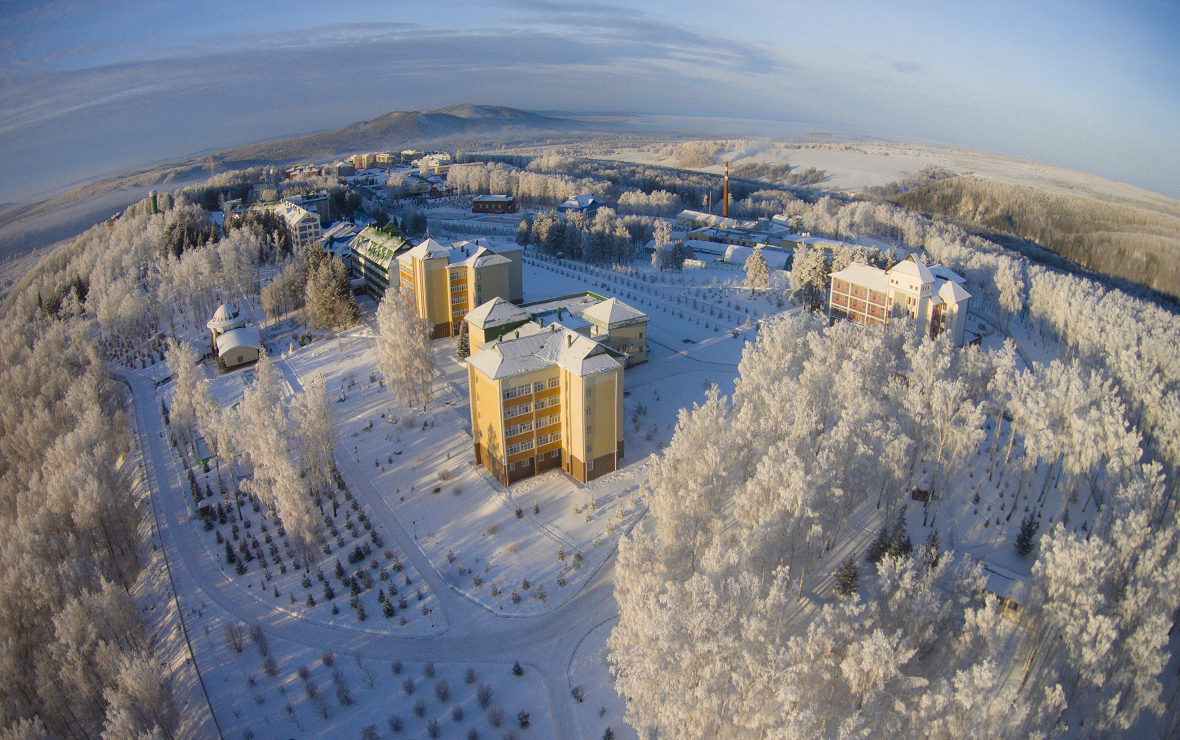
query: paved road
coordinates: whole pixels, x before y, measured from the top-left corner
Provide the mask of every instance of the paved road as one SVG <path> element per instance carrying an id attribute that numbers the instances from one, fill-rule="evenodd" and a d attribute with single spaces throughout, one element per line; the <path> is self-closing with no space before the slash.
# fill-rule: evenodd
<path id="1" fill-rule="evenodd" d="M 185 594 L 187 602 L 199 597 L 216 603 L 237 619 L 259 625 L 272 637 L 346 654 L 358 649 L 371 659 L 417 661 L 425 660 L 508 663 L 517 660 L 541 673 L 546 683 L 557 737 L 578 738 L 567 674 L 568 667 L 579 641 L 597 625 L 618 614 L 613 595 L 613 555 L 576 596 L 546 615 L 531 617 L 501 617 L 461 596 L 445 583 L 353 461 L 341 460 L 341 471 L 351 489 L 369 497 L 372 510 L 434 592 L 448 627 L 439 635 L 412 638 L 373 634 L 355 629 L 312 622 L 251 595 L 232 583 L 207 555 L 196 527 L 187 521 L 190 515 L 182 474 L 169 447 L 153 380 L 121 369 L 117 372 L 132 388 L 140 444 L 160 522 L 160 536 L 176 569 L 184 568 L 197 585 L 202 595 Z M 282 360 L 276 362 L 286 379 L 297 389 L 298 382 Z M 200 633 L 193 614 L 184 614 L 187 629 Z"/>

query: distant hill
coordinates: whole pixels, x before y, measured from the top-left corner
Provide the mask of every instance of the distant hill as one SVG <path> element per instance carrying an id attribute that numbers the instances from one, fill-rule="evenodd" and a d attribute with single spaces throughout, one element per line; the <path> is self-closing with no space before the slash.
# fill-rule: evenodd
<path id="1" fill-rule="evenodd" d="M 143 198 L 149 188 L 170 188 L 200 181 L 209 175 L 210 165 L 221 171 L 267 164 L 282 165 L 297 161 L 321 161 L 358 152 L 444 146 L 475 146 L 494 141 L 505 143 L 540 143 L 575 132 L 618 130 L 619 124 L 537 114 L 502 106 L 460 104 L 433 111 L 395 111 L 368 121 L 357 122 L 336 130 L 250 145 L 124 173 L 85 184 L 41 201 L 0 210 L 0 262 L 11 260 L 78 233 Z"/>
<path id="2" fill-rule="evenodd" d="M 900 205 L 927 215 L 950 219 L 976 231 L 983 230 L 1027 239 L 1090 270 L 1128 280 L 1180 298 L 1180 202 L 1158 196 L 1153 204 L 1105 201 L 1097 198 L 1058 194 L 1026 186 L 967 176 L 936 180 L 891 198 Z"/>
<path id="3" fill-rule="evenodd" d="M 467 137 L 527 130 L 535 135 L 546 132 L 560 132 L 586 127 L 584 122 L 535 114 L 507 107 L 462 104 L 431 111 L 400 111 L 388 113 L 372 120 L 354 123 L 337 130 L 240 147 L 199 158 L 203 162 L 214 161 L 230 166 L 263 162 L 283 162 L 301 159 L 322 159 L 366 150 L 397 149 L 462 137 Z"/>

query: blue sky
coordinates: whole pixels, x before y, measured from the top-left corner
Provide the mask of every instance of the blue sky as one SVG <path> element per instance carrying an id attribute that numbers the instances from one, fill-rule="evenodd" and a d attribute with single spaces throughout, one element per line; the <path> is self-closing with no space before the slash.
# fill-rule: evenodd
<path id="1" fill-rule="evenodd" d="M 70 182 L 203 151 L 336 127 L 394 110 L 435 108 L 462 102 L 569 111 L 610 111 L 777 120 L 891 138 L 941 141 L 1071 166 L 1180 198 L 1180 3 L 1151 0 L 1134 3 L 1070 2 L 747 2 L 736 6 L 706 1 L 569 3 L 546 0 L 459 2 L 219 2 L 0 2 L 0 148 L 7 170 L 0 182 L 0 201 L 20 201 Z"/>

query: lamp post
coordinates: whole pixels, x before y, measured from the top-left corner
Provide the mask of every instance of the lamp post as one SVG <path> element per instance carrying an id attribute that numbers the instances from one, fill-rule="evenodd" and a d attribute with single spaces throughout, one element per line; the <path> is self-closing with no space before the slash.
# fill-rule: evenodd
<path id="1" fill-rule="evenodd" d="M 416 527 L 416 519 L 412 521 L 414 532 L 414 539 L 417 540 Z"/>

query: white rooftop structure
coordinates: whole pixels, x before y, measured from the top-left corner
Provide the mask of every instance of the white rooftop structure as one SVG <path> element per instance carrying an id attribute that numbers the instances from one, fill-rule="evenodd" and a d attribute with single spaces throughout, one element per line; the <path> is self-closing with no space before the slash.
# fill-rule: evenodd
<path id="1" fill-rule="evenodd" d="M 499 297 L 496 297 L 472 310 L 465 317 L 466 321 L 481 329 L 485 329 L 520 322 L 528 322 L 531 318 L 531 313 Z"/>
<path id="2" fill-rule="evenodd" d="M 206 324 L 207 328 L 218 334 L 232 330 L 245 325 L 245 317 L 241 315 L 235 304 L 231 303 L 225 303 L 218 307 L 214 314 L 213 318 Z"/>
<path id="3" fill-rule="evenodd" d="M 612 298 L 600 302 L 583 310 L 580 315 L 585 319 L 604 328 L 611 329 L 648 321 L 648 315 L 620 301 L 616 298 Z"/>
<path id="4" fill-rule="evenodd" d="M 262 346 L 259 330 L 255 327 L 241 327 L 217 336 L 217 349 L 219 357 L 223 357 L 233 350 L 244 347 L 260 350 Z"/>
<path id="5" fill-rule="evenodd" d="M 578 376 L 585 376 L 604 371 L 618 369 L 620 365 L 608 347 L 583 335 L 556 324 L 552 324 L 548 327 L 531 333 L 521 332 L 521 336 L 488 343 L 485 350 L 468 357 L 466 361 L 490 379 L 498 379 L 555 365 Z"/>

